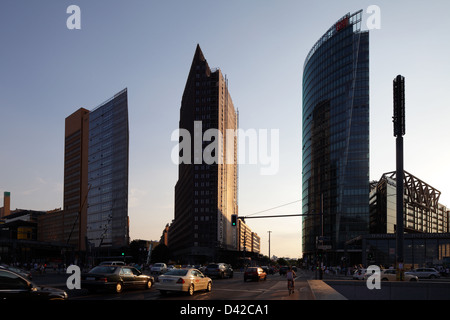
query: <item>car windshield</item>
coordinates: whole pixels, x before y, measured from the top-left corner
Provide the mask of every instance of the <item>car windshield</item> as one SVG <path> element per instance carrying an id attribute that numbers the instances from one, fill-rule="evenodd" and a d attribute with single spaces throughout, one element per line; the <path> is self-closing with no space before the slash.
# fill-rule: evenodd
<path id="1" fill-rule="evenodd" d="M 163 265 L 164 264 L 157 263 L 153 266 L 156 267 L 162 267 Z"/>
<path id="2" fill-rule="evenodd" d="M 206 267 L 208 268 L 217 268 L 220 266 L 217 264 L 211 264 Z"/>
<path id="3" fill-rule="evenodd" d="M 112 266 L 96 266 L 98 267 L 94 267 L 91 271 L 90 269 L 89 273 L 96 273 L 107 274 L 114 273 L 117 268 L 118 267 Z"/>
<path id="4" fill-rule="evenodd" d="M 184 269 L 174 269 L 172 270 L 171 270 L 164 274 L 165 275 L 184 276 L 186 275 L 188 270 Z"/>

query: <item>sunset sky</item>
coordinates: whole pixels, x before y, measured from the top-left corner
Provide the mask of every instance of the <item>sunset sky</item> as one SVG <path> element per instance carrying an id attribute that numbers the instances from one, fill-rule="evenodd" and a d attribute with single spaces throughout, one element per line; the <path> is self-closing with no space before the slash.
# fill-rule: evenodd
<path id="1" fill-rule="evenodd" d="M 239 168 L 239 212 L 241 216 L 254 215 L 296 214 L 301 212 L 302 80 L 303 63 L 310 49 L 328 28 L 346 13 L 363 10 L 363 30 L 371 14 L 366 12 L 368 6 L 377 5 L 380 10 L 379 29 L 370 29 L 370 180 L 378 180 L 384 172 L 395 171 L 395 141 L 392 123 L 392 81 L 399 73 L 405 77 L 406 101 L 405 169 L 442 192 L 440 203 L 450 206 L 450 145 L 448 141 L 450 72 L 449 1 L 368 1 L 234 0 L 228 1 L 194 0 L 184 1 L 102 0 L 40 1 L 2 0 L 0 15 L 0 38 L 2 42 L 0 57 L 0 130 L 2 154 L 0 158 L 0 192 L 11 191 L 11 209 L 47 210 L 63 207 L 64 119 L 80 107 L 91 110 L 124 88 L 128 88 L 128 99 L 130 134 L 129 199 L 130 239 L 159 240 L 164 227 L 174 218 L 174 190 L 178 171 L 171 159 L 171 152 L 176 144 L 170 137 L 178 127 L 181 99 L 196 46 L 200 45 L 210 67 L 219 68 L 226 74 L 233 103 L 239 111 L 241 129 L 279 129 L 279 170 L 273 175 L 261 175 L 261 164 L 242 164 Z M 280 257 L 301 258 L 301 217 L 247 220 L 247 224 L 261 237 L 261 253 L 268 255 L 268 237 L 271 230 L 271 254 Z M 81 8 L 81 30 L 69 30 L 65 22 L 70 16 L 65 10 L 73 3 Z"/>

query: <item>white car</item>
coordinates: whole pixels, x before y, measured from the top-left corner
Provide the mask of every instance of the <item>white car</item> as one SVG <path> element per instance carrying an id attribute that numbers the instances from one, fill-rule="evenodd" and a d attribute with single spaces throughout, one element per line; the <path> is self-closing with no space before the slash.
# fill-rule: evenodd
<path id="1" fill-rule="evenodd" d="M 440 276 L 440 274 L 436 269 L 432 268 L 419 268 L 409 271 L 409 273 L 414 275 L 418 277 L 419 278 L 427 278 L 432 279 L 441 277 Z"/>
<path id="2" fill-rule="evenodd" d="M 397 276 L 396 269 L 383 269 L 385 270 L 381 270 L 380 277 L 381 281 L 397 281 Z M 405 272 L 404 275 L 404 281 L 418 281 L 418 277 L 414 275 L 409 273 L 410 272 Z"/>
<path id="3" fill-rule="evenodd" d="M 189 295 L 193 295 L 195 291 L 205 290 L 209 293 L 212 289 L 212 279 L 202 274 L 199 270 L 192 268 L 188 268 L 186 269 L 174 269 L 169 271 L 163 275 L 159 276 L 155 285 L 156 289 L 160 290 L 161 294 L 164 294 L 169 291 L 184 292 L 188 293 Z"/>
<path id="4" fill-rule="evenodd" d="M 167 270 L 167 265 L 164 263 L 155 263 L 151 268 L 151 273 L 162 274 L 166 272 Z"/>

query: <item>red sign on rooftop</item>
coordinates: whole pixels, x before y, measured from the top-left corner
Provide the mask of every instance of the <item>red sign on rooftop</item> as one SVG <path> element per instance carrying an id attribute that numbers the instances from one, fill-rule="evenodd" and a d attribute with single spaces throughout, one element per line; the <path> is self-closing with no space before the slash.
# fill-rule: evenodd
<path id="1" fill-rule="evenodd" d="M 349 17 L 346 17 L 336 23 L 336 30 L 337 32 L 343 29 L 348 26 L 349 22 Z"/>

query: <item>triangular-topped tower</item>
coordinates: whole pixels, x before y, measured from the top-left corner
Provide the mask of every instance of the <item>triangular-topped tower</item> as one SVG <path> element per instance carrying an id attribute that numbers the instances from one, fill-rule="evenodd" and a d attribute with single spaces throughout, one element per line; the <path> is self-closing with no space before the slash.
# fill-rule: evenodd
<path id="1" fill-rule="evenodd" d="M 206 163 L 202 157 L 209 142 L 202 140 L 204 132 L 209 129 L 218 129 L 222 134 L 223 153 L 226 153 L 227 138 L 225 133 L 227 129 L 237 129 L 237 116 L 228 89 L 227 82 L 219 69 L 211 70 L 199 45 L 197 44 L 181 102 L 179 128 L 187 130 L 190 134 L 191 150 L 179 150 L 182 155 L 190 151 L 190 159 L 183 158 L 186 163 L 179 164 L 179 174 L 178 181 L 175 187 L 175 209 L 174 220 L 169 229 L 169 247 L 175 258 L 185 263 L 196 264 L 215 260 L 218 256 L 218 252 L 224 250 L 234 251 L 238 249 L 236 227 L 231 228 L 231 216 L 237 213 L 237 153 L 234 149 L 234 159 L 220 163 Z M 237 145 L 236 137 L 230 145 Z M 200 131 L 202 136 L 197 136 Z"/>

